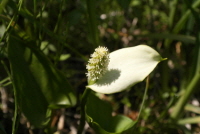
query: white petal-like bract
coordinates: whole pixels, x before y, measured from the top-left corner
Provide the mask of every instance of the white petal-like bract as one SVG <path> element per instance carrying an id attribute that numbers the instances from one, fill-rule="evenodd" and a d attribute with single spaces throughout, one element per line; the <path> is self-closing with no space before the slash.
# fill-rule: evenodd
<path id="1" fill-rule="evenodd" d="M 100 93 L 109 94 L 116 93 L 124 90 L 134 85 L 139 82 L 143 81 L 153 70 L 159 62 L 163 60 L 159 53 L 150 47 L 146 45 L 138 45 L 138 46 L 120 49 L 113 52 L 109 55 L 110 59 L 107 70 L 101 78 L 93 84 L 86 86 L 93 90 Z"/>

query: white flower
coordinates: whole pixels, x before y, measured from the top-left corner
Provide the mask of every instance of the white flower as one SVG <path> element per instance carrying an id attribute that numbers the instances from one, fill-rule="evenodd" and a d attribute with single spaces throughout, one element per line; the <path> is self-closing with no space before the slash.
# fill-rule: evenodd
<path id="1" fill-rule="evenodd" d="M 124 90 L 134 85 L 139 82 L 143 81 L 153 70 L 160 61 L 164 60 L 155 50 L 150 47 L 146 45 L 138 45 L 138 46 L 120 49 L 109 54 L 109 59 L 108 56 L 108 52 L 106 48 L 104 48 L 100 47 L 100 50 L 95 49 L 95 51 L 92 55 L 87 66 L 88 71 L 87 75 L 89 80 L 90 79 L 95 80 L 95 81 L 92 85 L 88 85 L 87 87 L 95 91 L 100 93 L 109 94 L 119 92 Z M 99 66 L 94 66 L 97 65 Z"/>
<path id="2" fill-rule="evenodd" d="M 107 48 L 106 47 L 102 47 L 100 46 L 94 50 L 96 51 L 91 55 L 91 60 L 90 58 L 86 67 L 86 68 L 88 71 L 89 72 L 85 74 L 87 75 L 89 81 L 93 81 L 94 82 L 103 76 L 107 70 L 109 61 L 109 53 Z"/>

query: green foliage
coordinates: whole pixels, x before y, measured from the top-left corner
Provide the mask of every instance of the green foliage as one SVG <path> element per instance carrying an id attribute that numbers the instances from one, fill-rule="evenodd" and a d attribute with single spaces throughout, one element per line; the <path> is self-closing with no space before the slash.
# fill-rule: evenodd
<path id="1" fill-rule="evenodd" d="M 48 103 L 43 94 L 38 84 L 37 83 L 37 78 L 36 80 L 32 74 L 33 74 L 29 68 L 28 62 L 32 62 L 30 50 L 29 52 L 26 51 L 24 46 L 22 46 L 23 42 L 14 38 L 15 37 L 10 37 L 9 40 L 8 54 L 10 61 L 11 66 L 14 88 L 15 88 L 16 96 L 15 95 L 18 104 L 21 109 L 30 121 L 32 123 L 35 125 L 39 125 L 43 123 L 45 121 L 48 105 Z M 24 58 L 24 54 L 25 56 L 27 59 Z"/>
<path id="2" fill-rule="evenodd" d="M 45 56 L 37 47 L 34 42 L 28 41 L 24 41 L 11 35 L 10 36 L 8 42 L 8 57 L 10 61 L 12 77 L 13 77 L 13 82 L 16 95 L 17 102 L 22 111 L 32 124 L 36 126 L 40 126 L 47 119 L 46 114 L 49 108 L 56 108 L 61 106 L 64 107 L 74 106 L 76 103 L 76 99 L 73 91 L 71 87 L 65 78 L 62 73 L 61 73 L 56 69 L 54 67 L 48 60 Z"/>
<path id="3" fill-rule="evenodd" d="M 132 127 L 133 127 L 136 122 L 132 120 L 125 116 L 121 115 L 112 116 L 112 109 L 111 105 L 104 101 L 99 99 L 99 98 L 92 94 L 89 95 L 86 107 L 87 120 L 91 127 L 99 134 L 120 134 L 123 132 L 124 132 Z"/>
<path id="4" fill-rule="evenodd" d="M 74 1 L 66 0 L 0 0 L 0 121 L 0 133 L 15 134 L 27 131 L 30 133 L 69 133 L 79 129 L 79 133 L 83 132 L 92 134 L 96 132 L 98 133 L 134 133 L 138 134 L 143 133 L 147 134 L 162 133 L 198 133 L 200 128 L 199 123 L 200 83 L 200 40 L 199 11 L 200 0 L 162 0 L 158 1 L 154 0 L 95 0 L 78 0 Z M 88 96 L 83 94 L 87 82 L 85 65 L 90 55 L 98 45 L 109 47 L 110 52 L 122 48 L 135 46 L 140 44 L 146 44 L 157 50 L 162 57 L 169 58 L 157 67 L 149 77 L 149 81 L 148 92 L 144 94 L 145 82 L 139 83 L 125 91 L 110 95 Z M 80 122 L 80 117 L 85 117 L 85 111 L 91 129 L 86 129 L 84 126 L 85 119 Z M 140 111 L 141 103 L 144 108 Z M 112 117 L 112 113 L 117 114 Z"/>

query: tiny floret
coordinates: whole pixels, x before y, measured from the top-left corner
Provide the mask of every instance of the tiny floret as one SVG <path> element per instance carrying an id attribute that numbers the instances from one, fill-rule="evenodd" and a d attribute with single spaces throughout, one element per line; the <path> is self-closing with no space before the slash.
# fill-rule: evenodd
<path id="1" fill-rule="evenodd" d="M 91 53 L 91 58 L 89 60 L 87 66 L 86 64 L 86 68 L 88 72 L 86 74 L 88 78 L 88 80 L 96 81 L 97 80 L 101 77 L 103 76 L 103 74 L 107 71 L 109 60 L 109 52 L 107 48 L 106 47 L 98 46 L 100 47 L 96 48 L 94 53 L 92 55 Z"/>

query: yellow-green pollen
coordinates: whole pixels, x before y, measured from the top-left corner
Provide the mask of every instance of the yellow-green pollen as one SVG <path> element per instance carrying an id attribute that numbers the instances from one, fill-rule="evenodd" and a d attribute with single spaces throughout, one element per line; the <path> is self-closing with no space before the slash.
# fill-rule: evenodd
<path id="1" fill-rule="evenodd" d="M 91 53 L 91 58 L 89 60 L 87 66 L 86 64 L 86 68 L 88 71 L 86 74 L 88 78 L 88 80 L 96 81 L 97 80 L 104 75 L 104 74 L 107 70 L 109 61 L 109 52 L 107 48 L 106 47 L 98 46 L 100 47 L 96 48 L 94 53 L 92 55 Z"/>

